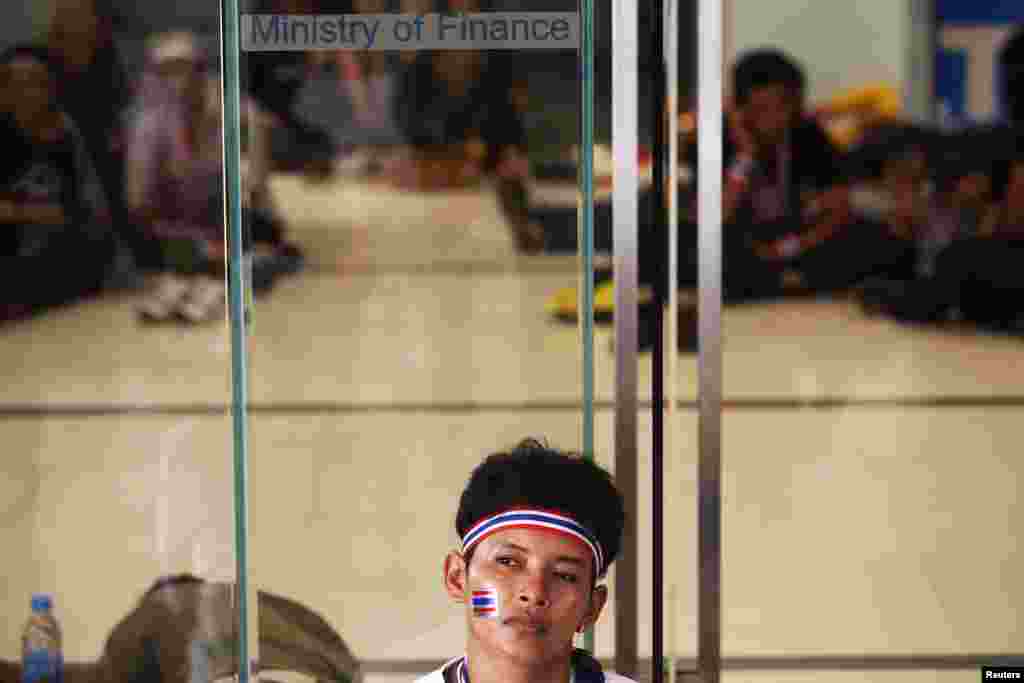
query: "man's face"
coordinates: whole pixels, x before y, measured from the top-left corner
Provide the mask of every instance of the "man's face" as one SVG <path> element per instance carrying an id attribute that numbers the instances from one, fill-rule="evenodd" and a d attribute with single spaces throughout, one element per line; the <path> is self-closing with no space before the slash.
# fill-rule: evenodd
<path id="1" fill-rule="evenodd" d="M 54 95 L 54 82 L 48 69 L 43 63 L 31 57 L 18 57 L 3 67 L 4 75 L 3 81 L 4 91 L 3 96 L 14 113 L 22 115 L 27 119 L 44 114 L 52 107 Z"/>
<path id="2" fill-rule="evenodd" d="M 592 589 L 593 555 L 583 543 L 563 535 L 541 529 L 505 529 L 493 534 L 476 546 L 468 572 L 461 557 L 453 553 L 446 558 L 445 575 L 446 587 L 452 598 L 467 603 L 470 637 L 489 655 L 513 660 L 523 667 L 538 668 L 550 666 L 571 653 L 574 635 L 581 626 L 586 627 L 595 622 L 608 596 L 604 586 Z M 498 618 L 474 617 L 470 598 L 473 590 L 489 589 L 497 591 L 499 606 Z"/>
<path id="3" fill-rule="evenodd" d="M 435 65 L 436 73 L 447 81 L 453 83 L 464 83 L 473 78 L 479 63 L 479 54 L 468 50 L 450 50 L 439 53 L 436 58 Z"/>
<path id="4" fill-rule="evenodd" d="M 176 58 L 163 61 L 157 67 L 157 72 L 174 97 L 191 101 L 201 95 L 203 83 L 202 73 L 198 65 L 194 60 L 183 58 Z"/>
<path id="5" fill-rule="evenodd" d="M 99 23 L 96 6 L 94 0 L 61 0 L 57 5 L 55 14 L 61 21 L 61 29 L 67 37 L 84 37 L 93 36 L 99 28 Z"/>
<path id="6" fill-rule="evenodd" d="M 781 141 L 797 115 L 795 99 L 786 87 L 780 84 L 757 87 L 751 90 L 744 108 L 744 119 L 756 141 L 761 144 L 775 144 Z"/>
<path id="7" fill-rule="evenodd" d="M 927 178 L 928 166 L 923 150 L 916 149 L 899 157 L 886 160 L 883 167 L 882 182 L 891 192 L 897 193 L 901 191 L 913 190 L 919 187 Z"/>

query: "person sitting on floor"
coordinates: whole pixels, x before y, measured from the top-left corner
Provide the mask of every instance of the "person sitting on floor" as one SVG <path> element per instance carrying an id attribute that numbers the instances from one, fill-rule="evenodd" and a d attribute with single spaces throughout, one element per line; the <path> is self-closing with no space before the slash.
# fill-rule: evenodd
<path id="1" fill-rule="evenodd" d="M 726 175 L 723 191 L 723 298 L 728 304 L 773 298 L 795 292 L 818 293 L 839 291 L 905 261 L 906 244 L 893 240 L 883 225 L 858 220 L 851 210 L 849 188 L 840 154 L 818 123 L 805 112 L 805 73 L 791 57 L 772 48 L 745 53 L 734 67 L 732 104 L 727 109 L 724 157 Z M 653 309 L 667 301 L 667 229 L 661 220 L 640 230 L 640 280 L 656 292 L 652 304 L 641 311 L 641 349 L 653 344 Z M 680 228 L 678 288 L 693 289 L 697 282 L 696 184 L 686 189 L 679 205 L 689 207 L 689 220 Z M 696 318 L 694 306 L 684 306 L 681 311 L 679 347 L 692 351 L 696 337 Z M 695 137 L 685 147 L 685 164 L 696 169 L 697 145 Z"/>
<path id="2" fill-rule="evenodd" d="M 143 98 L 130 125 L 127 148 L 126 197 L 129 208 L 161 248 L 162 262 L 153 292 L 140 303 L 139 314 L 142 321 L 153 322 L 179 318 L 196 323 L 224 316 L 225 295 L 219 256 L 223 252 L 222 163 L 221 127 L 211 102 L 205 55 L 191 32 L 159 34 L 149 40 Z"/>
<path id="3" fill-rule="evenodd" d="M 148 52 L 149 64 L 139 105 L 128 131 L 126 197 L 129 208 L 154 241 L 160 245 L 161 259 L 154 289 L 140 304 L 139 313 L 142 322 L 182 321 L 196 324 L 222 318 L 225 307 L 223 161 L 219 83 L 207 74 L 207 58 L 195 35 L 187 32 L 173 32 L 152 37 Z M 243 143 L 247 143 L 242 162 L 243 222 L 252 238 L 253 282 L 258 292 L 269 287 L 277 275 L 296 270 L 302 256 L 283 240 L 283 229 L 274 212 L 266 182 L 268 168 L 264 117 L 249 98 L 243 98 Z"/>
<path id="4" fill-rule="evenodd" d="M 395 103 L 399 130 L 413 149 L 413 162 L 399 178 L 399 184 L 408 187 L 435 189 L 475 184 L 489 174 L 497 175 L 499 200 L 510 221 L 515 242 L 523 251 L 537 251 L 543 247 L 543 231 L 528 219 L 524 183 L 530 172 L 527 150 L 527 136 L 521 109 L 506 67 L 487 54 L 468 50 L 443 50 L 422 53 L 404 73 Z"/>
<path id="5" fill-rule="evenodd" d="M 909 282 L 878 281 L 865 288 L 861 296 L 862 304 L 869 313 L 882 312 L 904 322 L 932 324 L 961 319 L 986 329 L 1021 331 L 1024 320 L 1024 277 L 1020 266 L 1024 259 L 1024 153 L 1019 150 L 1007 164 L 1005 183 L 998 194 L 993 187 L 994 163 L 991 150 L 980 149 L 972 136 L 967 136 L 963 150 L 947 162 L 951 165 L 945 191 L 928 208 L 909 217 L 908 222 L 919 236 L 919 253 L 917 277 Z"/>
<path id="6" fill-rule="evenodd" d="M 77 127 L 59 106 L 57 96 L 60 74 L 56 61 L 46 49 L 30 45 L 16 45 L 0 55 L 0 146 L 4 151 L 0 163 L 0 273 L 5 283 L 0 301 L 0 321 L 18 318 L 100 292 L 113 268 L 116 245 L 101 184 Z"/>
<path id="7" fill-rule="evenodd" d="M 112 224 L 126 257 L 126 270 L 132 271 L 131 265 L 145 262 L 148 255 L 144 236 L 130 220 L 124 206 L 123 195 L 124 161 L 121 129 L 131 90 L 123 59 L 115 39 L 113 9 L 106 0 L 56 0 L 53 4 L 48 43 L 50 51 L 58 61 L 63 74 L 60 98 L 62 106 L 80 130 L 102 185 L 111 215 Z"/>
<path id="8" fill-rule="evenodd" d="M 274 171 L 302 172 L 310 179 L 328 179 L 334 171 L 333 165 L 338 153 L 337 145 L 324 126 L 315 124 L 300 116 L 297 109 L 303 89 L 309 81 L 314 71 L 314 58 L 322 58 L 323 52 L 271 51 L 243 51 L 240 55 L 241 63 L 240 74 L 244 91 L 255 100 L 271 119 L 272 125 L 268 140 L 268 155 Z M 248 11 L 257 14 L 285 14 L 290 15 L 315 14 L 315 3 L 301 0 L 252 0 Z"/>

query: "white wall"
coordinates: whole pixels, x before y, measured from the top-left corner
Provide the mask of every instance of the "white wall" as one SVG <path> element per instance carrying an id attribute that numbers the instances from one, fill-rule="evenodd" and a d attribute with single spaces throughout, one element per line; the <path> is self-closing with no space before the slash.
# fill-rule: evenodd
<path id="1" fill-rule="evenodd" d="M 724 17 L 731 32 L 725 43 L 727 63 L 731 64 L 736 54 L 748 49 L 769 45 L 782 47 L 802 62 L 808 72 L 809 92 L 812 101 L 826 97 L 844 88 L 868 82 L 884 81 L 902 89 L 910 74 L 911 0 L 770 0 L 726 0 L 731 6 Z"/>

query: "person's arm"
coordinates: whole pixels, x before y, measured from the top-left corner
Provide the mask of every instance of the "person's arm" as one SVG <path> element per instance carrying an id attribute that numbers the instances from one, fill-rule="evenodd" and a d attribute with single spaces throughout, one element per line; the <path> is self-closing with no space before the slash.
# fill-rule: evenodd
<path id="1" fill-rule="evenodd" d="M 157 217 L 154 198 L 160 166 L 162 132 L 167 122 L 162 120 L 157 110 L 142 108 L 136 112 L 127 129 L 125 155 L 125 203 L 131 214 L 144 223 L 152 223 Z"/>
<path id="2" fill-rule="evenodd" d="M 798 232 L 775 243 L 772 250 L 778 258 L 787 258 L 808 251 L 833 238 L 849 224 L 852 218 L 851 197 L 851 183 L 842 170 L 841 155 L 821 128 L 814 124 L 798 129 L 794 136 L 792 151 L 794 162 L 798 159 L 804 161 L 816 186 L 822 189 L 811 197 L 799 197 L 801 213 L 804 225 Z"/>
<path id="3" fill-rule="evenodd" d="M 735 156 L 727 168 L 724 180 L 722 218 L 724 224 L 731 221 L 736 211 L 746 197 L 750 182 L 750 177 L 756 166 L 756 148 L 753 136 L 750 132 L 742 110 L 729 103 L 727 110 L 728 119 L 726 132 L 735 149 Z"/>
<path id="4" fill-rule="evenodd" d="M 0 223 L 14 224 L 55 225 L 61 225 L 67 222 L 67 218 L 63 209 L 59 204 L 36 202 L 22 202 L 10 199 L 0 199 Z"/>
<path id="5" fill-rule="evenodd" d="M 724 225 L 730 223 L 736 212 L 747 198 L 751 177 L 756 168 L 756 156 L 753 140 L 744 126 L 741 117 L 736 110 L 730 108 L 728 121 L 725 128 L 727 147 L 731 146 L 724 155 L 726 164 L 722 190 L 722 220 Z M 697 130 L 687 130 L 680 133 L 684 140 L 682 166 L 688 168 L 693 179 L 687 185 L 693 190 L 692 199 L 696 201 L 696 195 L 699 191 L 698 154 Z M 689 206 L 689 214 L 696 216 L 697 206 Z M 665 191 L 674 191 L 669 186 Z"/>
<path id="6" fill-rule="evenodd" d="M 997 204 L 993 204 L 987 208 L 979 226 L 978 232 L 978 236 L 988 238 L 994 237 L 998 235 L 1003 236 L 1011 235 L 1011 231 L 1007 229 L 1003 207 Z"/>
<path id="7" fill-rule="evenodd" d="M 78 219 L 82 221 L 82 226 L 93 225 L 100 223 L 109 223 L 111 219 L 108 200 L 94 163 L 87 149 L 84 138 L 73 124 L 68 120 L 68 137 L 73 147 L 76 191 L 75 195 L 78 201 L 78 206 L 74 207 L 74 211 L 79 214 Z"/>
<path id="8" fill-rule="evenodd" d="M 526 178 L 529 174 L 529 160 L 526 128 L 519 110 L 515 105 L 512 89 L 513 85 L 509 85 L 499 91 L 492 91 L 493 103 L 488 108 L 488 119 L 483 124 L 485 144 L 493 145 L 497 152 L 494 162 L 498 176 L 504 178 Z"/>
<path id="9" fill-rule="evenodd" d="M 817 217 L 798 237 L 801 252 L 809 250 L 831 239 L 837 234 L 849 223 L 852 214 L 850 206 L 850 186 L 844 183 L 833 187 L 820 194 L 815 203 Z"/>
<path id="10" fill-rule="evenodd" d="M 369 88 L 364 67 L 355 53 L 348 51 L 338 51 L 336 57 L 339 79 L 339 87 L 351 100 L 353 108 L 353 115 L 356 121 L 365 124 L 370 122 L 371 114 Z"/>
<path id="11" fill-rule="evenodd" d="M 119 152 L 123 151 L 124 143 L 124 128 L 125 114 L 131 105 L 131 99 L 132 85 L 120 54 L 116 47 L 112 43 L 108 48 L 109 52 L 111 85 L 109 91 L 116 98 L 111 107 L 112 117 L 109 127 L 111 138 L 109 142 L 110 148 Z"/>

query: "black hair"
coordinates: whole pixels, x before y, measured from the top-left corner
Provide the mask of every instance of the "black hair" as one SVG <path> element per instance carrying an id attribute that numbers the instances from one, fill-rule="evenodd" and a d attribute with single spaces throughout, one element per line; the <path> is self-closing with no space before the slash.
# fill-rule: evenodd
<path id="1" fill-rule="evenodd" d="M 143 598 L 148 597 L 160 590 L 169 586 L 202 584 L 207 582 L 205 580 L 188 573 L 173 575 L 166 575 L 159 578 L 150 586 L 144 594 Z"/>
<path id="2" fill-rule="evenodd" d="M 862 140 L 846 153 L 843 162 L 850 177 L 856 179 L 877 179 L 882 177 L 886 164 L 892 162 L 907 161 L 922 154 L 929 168 L 934 168 L 937 143 L 941 141 L 941 135 L 938 131 L 917 125 L 899 123 L 897 124 L 883 124 L 866 134 Z"/>
<path id="3" fill-rule="evenodd" d="M 56 86 L 64 74 L 59 61 L 51 51 L 45 47 L 36 44 L 22 43 L 11 46 L 0 53 L 0 66 L 6 66 L 21 58 L 33 59 L 41 64 L 48 70 Z"/>
<path id="4" fill-rule="evenodd" d="M 606 571 L 619 553 L 625 521 L 624 502 L 609 473 L 600 466 L 576 453 L 557 450 L 538 440 L 526 439 L 509 451 L 492 454 L 475 468 L 461 496 L 455 522 L 456 531 L 461 539 L 480 520 L 511 508 L 527 506 L 562 512 L 593 532 L 601 546 Z M 595 583 L 601 570 L 595 566 L 592 578 Z M 466 558 L 467 568 L 472 556 L 471 551 Z"/>
<path id="5" fill-rule="evenodd" d="M 806 85 L 806 76 L 801 66 L 792 58 L 780 50 L 768 48 L 749 51 L 742 55 L 734 67 L 733 80 L 733 97 L 738 105 L 744 105 L 753 90 L 762 87 L 779 85 L 784 86 L 800 103 L 804 101 Z"/>
<path id="6" fill-rule="evenodd" d="M 1019 124 L 1024 123 L 1024 27 L 1020 27 L 1004 45 L 999 54 L 999 63 L 1001 72 L 1002 88 L 1007 107 L 1007 115 L 1010 120 Z"/>

